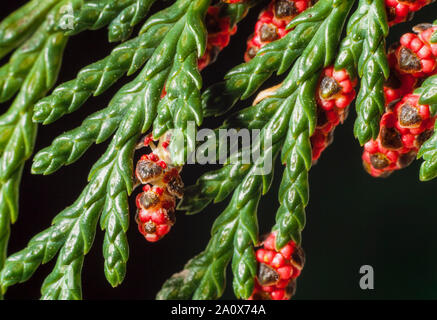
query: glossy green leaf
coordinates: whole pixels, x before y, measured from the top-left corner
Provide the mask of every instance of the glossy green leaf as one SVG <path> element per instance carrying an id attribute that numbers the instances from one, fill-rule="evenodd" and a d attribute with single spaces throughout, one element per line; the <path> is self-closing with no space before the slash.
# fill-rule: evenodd
<path id="1" fill-rule="evenodd" d="M 139 23 L 147 14 L 149 10 L 152 5 L 156 0 L 137 0 L 129 6 L 123 9 L 119 14 L 110 24 L 108 28 L 109 29 L 108 36 L 110 42 L 123 41 L 129 38 L 133 31 L 133 27 Z"/>
<path id="2" fill-rule="evenodd" d="M 430 106 L 431 112 L 434 116 L 437 112 L 437 75 L 433 75 L 435 76 L 431 76 L 425 80 L 419 88 L 415 90 L 415 93 L 420 95 L 419 103 L 421 104 L 428 105 Z"/>
<path id="3" fill-rule="evenodd" d="M 65 17 L 65 19 L 71 19 L 71 21 L 65 21 L 69 28 L 66 32 L 70 35 L 73 35 L 85 30 L 97 30 L 111 23 L 115 19 L 128 7 L 136 3 L 137 0 L 74 0 L 66 5 L 65 12 L 66 15 L 72 15 L 69 17 Z"/>
<path id="4" fill-rule="evenodd" d="M 385 48 L 385 38 L 388 34 L 388 26 L 385 8 L 385 4 L 383 0 L 360 0 L 358 8 L 349 21 L 347 35 L 342 42 L 339 54 L 336 63 L 336 69 L 346 68 L 352 76 L 358 75 L 361 79 L 360 88 L 356 101 L 357 118 L 355 123 L 354 134 L 362 145 L 372 138 L 376 138 L 379 132 L 379 121 L 385 107 L 385 98 L 383 88 L 384 83 L 390 73 Z"/>
<path id="5" fill-rule="evenodd" d="M 174 164 L 181 164 L 185 163 L 187 151 L 193 149 L 195 142 L 192 136 L 187 134 L 189 123 L 199 126 L 203 120 L 203 114 L 201 105 L 200 90 L 202 86 L 202 80 L 198 67 L 198 60 L 203 54 L 205 50 L 207 33 L 203 21 L 210 2 L 209 0 L 198 0 L 190 6 L 183 20 L 178 23 L 183 24 L 179 33 L 175 32 L 171 34 L 176 45 L 168 48 L 169 51 L 175 49 L 174 54 L 170 53 L 169 56 L 174 58 L 170 63 L 171 67 L 165 86 L 166 94 L 159 103 L 158 107 L 158 113 L 154 125 L 153 133 L 154 137 L 159 137 L 169 130 L 174 129 L 172 141 L 176 140 L 179 134 L 182 136 L 184 143 L 170 143 L 170 150 Z"/>
<path id="6" fill-rule="evenodd" d="M 17 47 L 32 35 L 32 34 L 44 20 L 46 15 L 52 7 L 62 0 L 32 0 L 5 18 L 0 24 L 0 58 L 2 58 Z"/>

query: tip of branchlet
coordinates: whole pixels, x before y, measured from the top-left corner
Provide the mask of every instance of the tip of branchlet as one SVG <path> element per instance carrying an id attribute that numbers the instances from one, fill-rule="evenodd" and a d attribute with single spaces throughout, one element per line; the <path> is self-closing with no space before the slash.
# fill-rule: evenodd
<path id="1" fill-rule="evenodd" d="M 50 114 L 50 106 L 43 100 L 42 100 L 34 106 L 34 110 L 33 117 L 32 116 L 33 121 L 39 123 L 48 124 L 46 121 Z"/>

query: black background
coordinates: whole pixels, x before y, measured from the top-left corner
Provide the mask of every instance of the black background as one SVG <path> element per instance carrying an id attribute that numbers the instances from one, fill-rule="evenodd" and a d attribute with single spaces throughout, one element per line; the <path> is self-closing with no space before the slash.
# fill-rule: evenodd
<path id="1" fill-rule="evenodd" d="M 336 130 L 334 144 L 326 150 L 310 175 L 311 197 L 307 212 L 307 225 L 303 233 L 303 246 L 307 254 L 307 263 L 298 283 L 296 299 L 437 299 L 437 181 L 422 183 L 417 179 L 420 161 L 384 180 L 371 178 L 361 167 L 361 149 L 352 132 L 355 115 L 352 111 L 348 121 Z M 163 282 L 175 272 L 179 271 L 187 260 L 202 250 L 208 242 L 211 224 L 227 203 L 209 207 L 198 215 L 188 217 L 179 212 L 176 225 L 164 239 L 154 244 L 147 243 L 137 231 L 133 218 L 129 231 L 130 255 L 126 279 L 118 288 L 112 289 L 104 277 L 102 249 L 103 233 L 98 229 L 93 248 L 86 257 L 82 274 L 84 299 L 153 299 Z M 21 187 L 19 219 L 12 229 L 9 252 L 13 253 L 23 248 L 32 236 L 49 226 L 53 217 L 65 207 L 73 202 L 86 184 L 86 179 L 89 169 L 105 150 L 107 142 L 93 147 L 77 162 L 49 176 L 35 176 L 30 174 L 30 160 L 26 165 Z M 107 31 L 90 31 L 71 38 L 67 47 L 58 84 L 73 78 L 81 68 L 106 56 L 115 45 L 107 42 Z M 132 78 L 125 77 L 103 95 L 90 100 L 78 111 L 49 126 L 40 127 L 35 152 L 48 145 L 56 136 L 79 125 L 85 116 L 107 105 L 114 93 Z M 260 7 L 251 11 L 247 19 L 240 25 L 239 32 L 232 40 L 231 46 L 224 50 L 216 63 L 203 71 L 205 86 L 220 80 L 226 71 L 242 61 L 246 40 L 251 32 Z M 55 265 L 53 261 L 41 267 L 28 282 L 9 288 L 6 299 L 38 299 L 41 283 Z M 275 184 L 259 206 L 260 232 L 267 232 L 273 223 L 277 205 L 277 190 L 281 170 L 277 170 Z M 388 45 L 417 23 L 437 20 L 437 2 L 418 12 L 412 22 L 396 26 L 391 29 Z M 359 286 L 359 267 L 366 264 L 373 266 L 375 271 L 375 290 L 362 291 Z M 186 185 L 194 183 L 198 176 L 209 168 L 198 166 L 185 166 L 183 177 Z M 0 1 L 0 18 L 4 17 L 26 2 L 22 0 Z M 204 127 L 214 127 L 219 123 L 219 119 L 208 119 Z M 229 284 L 223 298 L 233 299 L 232 288 Z M 164 6 L 158 2 L 153 8 L 153 12 Z M 0 108 L 6 110 L 9 103 L 4 103 Z M 134 215 L 133 201 L 130 209 Z M 250 100 L 240 105 L 248 105 Z"/>

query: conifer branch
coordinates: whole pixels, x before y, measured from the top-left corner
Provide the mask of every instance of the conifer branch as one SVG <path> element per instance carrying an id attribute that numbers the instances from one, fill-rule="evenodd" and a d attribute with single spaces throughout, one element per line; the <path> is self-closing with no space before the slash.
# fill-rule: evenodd
<path id="1" fill-rule="evenodd" d="M 384 81 L 389 77 L 389 68 L 386 56 L 385 45 L 385 37 L 387 36 L 389 27 L 387 21 L 385 5 L 383 0 L 360 0 L 358 8 L 351 18 L 348 24 L 347 36 L 342 42 L 338 58 L 336 62 L 336 70 L 346 68 L 350 75 L 358 75 L 361 79 L 361 87 L 358 94 L 356 102 L 357 118 L 355 123 L 354 132 L 360 143 L 363 144 L 372 138 L 376 138 L 379 132 L 379 121 L 380 117 L 384 111 L 385 101 L 383 90 Z"/>
<path id="2" fill-rule="evenodd" d="M 225 77 L 225 81 L 215 84 L 206 90 L 202 96 L 202 100 L 205 116 L 220 115 L 225 113 L 234 106 L 239 99 L 246 99 L 252 95 L 274 72 L 281 74 L 287 71 L 301 54 L 319 28 L 321 24 L 332 11 L 332 0 L 317 2 L 313 7 L 309 8 L 292 20 L 288 27 L 294 29 L 288 33 L 285 37 L 264 46 L 251 61 L 239 65 L 229 71 Z"/>
<path id="3" fill-rule="evenodd" d="M 62 166 L 76 162 L 93 143 L 100 143 L 108 139 L 117 128 L 126 110 L 133 104 L 145 104 L 147 120 L 142 132 L 147 130 L 155 118 L 157 106 L 160 99 L 161 93 L 172 66 L 172 60 L 163 59 L 163 52 L 170 57 L 174 57 L 180 34 L 184 27 L 184 15 L 171 27 L 155 50 L 144 68 L 137 77 L 118 92 L 111 101 L 108 107 L 88 117 L 82 125 L 60 136 L 53 141 L 52 145 L 38 152 L 34 159 L 32 172 L 39 174 L 51 174 Z M 144 27 L 144 32 L 151 30 L 158 24 L 159 20 L 172 21 L 178 17 L 180 12 L 188 12 L 186 6 L 191 2 L 186 0 L 180 0 L 173 11 L 165 10 L 161 13 L 151 17 Z"/>
<path id="4" fill-rule="evenodd" d="M 355 123 L 354 132 L 359 141 L 362 145 L 372 138 L 376 138 L 379 132 L 379 121 L 385 107 L 385 99 L 383 91 L 384 82 L 388 77 L 390 72 L 386 56 L 385 43 L 385 38 L 388 33 L 388 27 L 385 9 L 384 1 L 380 0 L 373 0 L 369 8 L 367 26 L 363 47 L 358 66 L 358 73 L 361 79 L 361 83 L 356 102 L 357 118 Z"/>
<path id="5" fill-rule="evenodd" d="M 108 34 L 109 42 L 124 41 L 130 37 L 133 31 L 133 27 L 139 23 L 147 14 L 150 8 L 156 0 L 137 0 L 129 6 L 123 9 L 113 21 L 109 25 L 108 30 L 109 28 Z"/>
<path id="6" fill-rule="evenodd" d="M 32 109 L 35 102 L 46 93 L 56 80 L 60 67 L 63 52 L 67 39 L 62 33 L 57 32 L 50 35 L 47 39 L 35 63 L 24 81 L 23 85 L 20 92 L 7 112 L 0 117 L 0 130 L 2 133 L 0 147 L 0 173 L 1 195 L 3 199 L 3 204 L 0 208 L 1 231 L 3 235 L 0 240 L 1 258 L 6 255 L 7 244 L 9 236 L 9 224 L 16 221 L 18 210 L 18 188 L 24 161 L 29 158 L 33 150 L 37 130 L 36 126 L 32 121 Z"/>
<path id="7" fill-rule="evenodd" d="M 2 180 L 1 191 L 2 196 L 8 197 L 4 203 L 3 209 L 0 213 L 3 234 L 1 248 L 6 250 L 6 246 L 9 233 L 9 223 L 15 221 L 17 212 L 17 195 L 11 196 L 11 190 L 16 191 L 21 173 L 23 162 L 31 155 L 36 135 L 36 125 L 32 121 L 34 103 L 43 96 L 53 85 L 56 80 L 62 58 L 62 54 L 67 38 L 63 32 L 59 32 L 56 22 L 61 14 L 63 6 L 71 2 L 62 0 L 50 13 L 41 27 L 28 42 L 36 48 L 29 46 L 32 51 L 22 52 L 35 60 L 24 80 L 21 90 L 8 112 L 0 117 L 0 125 L 2 129 L 0 168 L 0 176 Z M 120 214 L 114 223 L 114 206 L 122 206 L 122 201 L 127 198 L 127 194 L 112 186 L 108 191 L 108 201 L 104 202 L 105 206 L 105 219 L 102 223 L 102 228 L 107 228 L 109 222 L 115 227 L 108 232 L 105 242 L 105 256 L 116 254 L 114 248 L 124 247 L 118 251 L 123 253 L 120 258 L 124 263 L 120 263 L 115 259 L 109 260 L 105 268 L 113 286 L 117 285 L 124 277 L 125 268 L 127 243 L 124 238 L 127 225 L 126 220 L 127 210 L 124 216 Z M 44 286 L 44 297 L 71 297 L 65 292 L 59 292 L 57 287 L 67 285 L 60 283 L 65 275 L 60 276 L 55 272 L 48 282 L 56 280 L 56 284 Z M 71 265 L 70 272 L 78 269 L 82 263 L 79 259 Z M 112 179 L 120 182 L 122 174 L 114 173 Z M 78 240 L 70 240 L 80 246 L 87 245 Z M 71 292 L 72 297 L 78 297 L 76 287 Z M 25 59 L 26 57 L 19 52 L 14 57 Z M 5 251 L 1 251 L 1 256 L 5 257 Z M 122 160 L 130 160 L 125 156 Z M 124 232 L 120 235 L 120 227 Z M 10 62 L 16 62 L 13 58 Z M 62 254 L 60 260 L 64 259 Z M 74 282 L 70 285 L 75 286 Z"/>
<path id="8" fill-rule="evenodd" d="M 54 140 L 51 146 L 43 149 L 35 156 L 32 171 L 38 174 L 51 174 L 63 166 L 73 163 L 79 159 L 93 143 L 100 143 L 108 139 L 118 126 L 130 104 L 137 99 L 129 93 L 135 91 L 144 76 L 140 76 L 116 94 L 107 107 L 87 117 L 80 126 L 61 135 Z M 64 102 L 67 109 L 75 109 L 87 99 L 80 98 L 89 96 L 84 87 L 84 79 L 96 77 L 96 82 L 101 84 L 107 81 L 115 82 L 114 78 L 117 73 L 110 66 L 120 60 L 119 57 L 126 56 L 129 50 L 124 51 L 115 49 L 112 57 L 108 59 L 106 67 L 98 67 L 102 70 L 107 70 L 107 76 L 104 71 L 100 76 L 96 73 L 90 71 L 99 69 L 95 63 L 96 68 L 87 67 L 80 72 L 78 78 L 62 85 L 55 89 L 52 95 L 40 101 L 36 107 L 34 120 L 47 113 L 43 110 L 47 108 L 49 116 L 44 121 L 48 123 L 64 114 Z M 174 25 L 174 21 L 180 18 L 180 14 L 186 11 L 186 7 L 190 2 L 186 0 L 181 0 L 173 6 L 151 17 L 143 28 L 144 39 L 148 39 L 157 33 L 157 30 L 161 30 L 164 37 Z M 126 65 L 126 69 L 131 66 L 137 68 L 141 65 L 138 59 L 134 59 Z M 150 107 L 150 118 L 154 117 L 153 109 Z M 154 48 L 149 48 L 149 58 L 153 53 Z M 240 3 L 229 7 L 241 7 Z M 244 9 L 248 9 L 250 4 L 245 4 Z M 237 20 L 245 16 L 241 14 Z M 132 54 L 132 58 L 140 54 Z M 100 88 L 107 87 L 110 85 L 104 85 Z M 148 64 L 153 68 L 153 63 Z"/>
<path id="9" fill-rule="evenodd" d="M 24 14 L 29 14 L 28 10 L 31 10 L 33 15 L 22 21 L 17 13 L 13 14 L 2 23 L 2 35 L 12 38 L 10 29 L 13 23 L 20 23 L 19 30 L 25 33 L 24 27 L 31 29 L 45 18 L 40 27 L 12 57 L 9 63 L 0 69 L 0 74 L 8 76 L 4 80 L 1 95 L 3 100 L 9 99 L 19 90 L 18 95 L 7 112 L 0 117 L 0 129 L 2 133 L 0 141 L 0 193 L 3 199 L 0 211 L 1 231 L 0 244 L 1 268 L 5 259 L 10 229 L 9 224 L 15 222 L 18 212 L 18 189 L 24 162 L 32 153 L 36 136 L 37 126 L 32 120 L 34 103 L 45 95 L 55 83 L 61 64 L 63 52 L 68 38 L 60 29 L 58 23 L 65 6 L 73 3 L 73 0 L 66 0 L 62 1 L 45 1 L 39 8 L 34 0 L 17 12 L 24 11 Z M 107 202 L 106 215 L 113 211 L 113 206 L 119 204 L 119 192 L 115 193 L 112 189 L 113 202 Z M 118 237 L 105 241 L 108 243 L 117 241 L 117 245 L 122 245 L 122 241 Z M 110 265 L 107 269 L 119 269 L 123 272 L 122 267 Z M 110 245 L 105 245 L 107 251 L 112 249 Z M 116 223 L 115 230 L 111 229 L 113 236 L 117 229 Z M 126 222 L 121 226 L 126 229 Z M 19 44 L 18 37 L 14 43 Z M 122 259 L 128 260 L 125 254 Z M 101 227 L 106 227 L 106 222 Z M 55 295 L 52 291 L 49 295 Z M 114 284 L 118 283 L 114 280 Z"/>
<path id="10" fill-rule="evenodd" d="M 186 143 L 173 143 L 170 145 L 173 162 L 178 165 L 185 163 L 186 150 L 192 149 L 195 143 L 187 133 L 188 122 L 195 122 L 199 127 L 203 120 L 203 115 L 201 106 L 200 91 L 202 84 L 202 80 L 198 67 L 198 59 L 202 56 L 205 51 L 206 45 L 206 30 L 203 20 L 210 3 L 210 0 L 200 0 L 195 7 L 191 5 L 183 22 L 183 28 L 178 36 L 178 40 L 176 45 L 172 67 L 169 73 L 165 87 L 166 94 L 159 103 L 157 108 L 158 112 L 154 125 L 153 135 L 158 138 L 170 129 L 176 129 L 172 136 L 172 141 L 186 141 Z"/>
<path id="11" fill-rule="evenodd" d="M 125 10 L 133 6 L 135 13 L 139 15 L 136 20 L 137 24 L 141 19 L 140 15 L 147 14 L 149 7 L 149 2 L 155 1 L 149 0 L 140 1 L 142 3 L 137 3 L 139 0 L 125 0 L 121 1 L 117 0 L 72 0 L 68 5 L 70 10 L 73 14 L 70 28 L 67 33 L 71 35 L 77 34 L 85 30 L 97 30 L 108 25 L 112 25 L 114 27 L 120 27 L 120 15 L 127 14 Z M 135 10 L 135 5 L 138 4 L 145 5 L 140 11 Z"/>
<path id="12" fill-rule="evenodd" d="M 238 185 L 251 168 L 250 164 L 244 164 L 240 162 L 233 162 L 223 166 L 222 168 L 206 173 L 200 177 L 194 185 L 186 187 L 185 195 L 178 205 L 178 210 L 185 211 L 187 215 L 195 214 L 200 212 L 212 202 L 216 203 L 224 201 Z M 216 132 L 220 129 L 231 128 L 263 129 L 281 106 L 282 98 L 272 98 L 264 100 L 255 105 L 243 109 L 228 117 L 220 128 Z M 240 159 L 241 153 L 237 155 Z M 218 152 L 216 148 L 216 156 Z"/>
<path id="13" fill-rule="evenodd" d="M 190 2 L 189 0 L 179 0 L 172 6 L 151 16 L 145 24 L 140 32 L 139 36 L 117 46 L 107 57 L 84 68 L 80 71 L 75 79 L 67 82 L 60 85 L 53 91 L 51 95 L 43 99 L 35 106 L 34 121 L 46 124 L 52 123 L 64 115 L 73 112 L 79 108 L 93 95 L 97 96 L 104 92 L 121 78 L 124 74 L 131 75 L 140 69 L 151 57 L 156 49 L 174 25 L 184 14 Z"/>
<path id="14" fill-rule="evenodd" d="M 310 137 L 314 131 L 317 120 L 315 99 L 314 94 L 321 69 L 329 65 L 334 60 L 344 23 L 354 1 L 336 1 L 331 15 L 323 22 L 322 26 L 291 70 L 289 75 L 276 94 L 292 96 L 296 92 L 293 112 L 291 116 L 288 134 L 282 150 L 281 160 L 286 165 L 279 193 L 280 206 L 276 215 L 276 224 L 274 229 L 278 230 L 276 238 L 276 247 L 281 248 L 291 240 L 300 243 L 300 233 L 304 226 L 305 216 L 305 208 L 308 202 L 309 189 L 308 182 L 308 175 L 312 162 L 312 151 Z"/>
<path id="15" fill-rule="evenodd" d="M 301 240 L 301 232 L 305 225 L 305 208 L 308 203 L 309 196 L 308 173 L 312 164 L 312 150 L 310 137 L 314 129 L 317 108 L 314 96 L 319 75 L 317 73 L 304 82 L 299 89 L 298 94 L 294 101 L 294 107 L 292 115 L 290 119 L 290 127 L 282 151 L 281 159 L 285 166 L 282 180 L 279 191 L 279 198 L 280 206 L 276 214 L 276 224 L 273 230 L 278 230 L 276 238 L 276 244 L 279 249 L 286 244 L 292 239 L 299 244 Z"/>
<path id="16" fill-rule="evenodd" d="M 61 249 L 55 268 L 47 278 L 42 288 L 42 298 L 47 299 L 80 299 L 81 295 L 80 275 L 84 256 L 90 250 L 94 237 L 96 224 L 101 213 L 101 228 L 107 231 L 104 242 L 105 273 L 112 286 L 118 285 L 124 277 L 128 255 L 128 248 L 125 233 L 127 229 L 129 215 L 127 201 L 127 196 L 132 192 L 132 156 L 138 137 L 138 133 L 145 118 L 145 111 L 142 105 L 132 106 L 131 112 L 124 119 L 106 152 L 94 166 L 90 173 L 88 184 L 74 204 L 63 211 L 54 219 L 52 226 L 33 238 L 29 243 L 26 248 L 8 258 L 1 275 L 1 281 L 3 288 L 3 292 L 11 285 L 28 280 L 41 263 L 45 263 L 53 259 L 57 252 Z"/>
<path id="17" fill-rule="evenodd" d="M 25 5 L 13 12 L 0 23 L 0 59 L 19 46 L 35 31 L 44 20 L 46 15 L 52 8 L 54 6 L 62 0 L 32 0 Z"/>
<path id="18" fill-rule="evenodd" d="M 39 29 L 18 49 L 17 49 L 11 57 L 9 62 L 4 65 L 0 68 L 0 102 L 5 102 L 12 98 L 20 89 L 22 85 L 42 51 L 51 33 L 48 20 L 39 27 Z"/>
<path id="19" fill-rule="evenodd" d="M 248 298 L 253 291 L 253 282 L 256 272 L 256 264 L 253 247 L 258 241 L 257 206 L 264 187 L 270 185 L 273 173 L 263 175 L 255 173 L 262 167 L 263 161 L 271 156 L 274 161 L 278 153 L 280 143 L 276 143 L 268 149 L 264 149 L 262 154 L 257 164 L 252 166 L 235 190 L 228 206 L 216 220 L 211 232 L 212 236 L 206 249 L 200 254 L 188 262 L 183 271 L 172 276 L 163 286 L 156 299 L 216 299 L 222 295 L 225 285 L 225 274 L 227 266 L 232 258 L 232 267 L 234 274 L 234 291 L 238 298 Z M 277 132 L 284 131 L 282 126 Z"/>
<path id="20" fill-rule="evenodd" d="M 24 165 L 21 165 L 11 177 L 6 181 L 0 185 L 0 267 L 3 267 L 6 259 L 8 245 L 11 229 L 10 225 L 14 223 L 18 216 L 18 202 L 19 186 Z M 3 297 L 3 293 L 0 289 L 0 301 Z"/>
<path id="21" fill-rule="evenodd" d="M 316 121 L 316 107 L 314 97 L 319 71 L 333 60 L 343 27 L 353 1 L 334 1 L 332 12 L 323 23 L 288 75 L 281 87 L 269 97 L 264 100 L 268 103 L 280 99 L 280 106 L 261 133 L 272 136 L 272 148 L 282 146 L 288 127 L 290 126 L 282 157 L 287 166 L 284 178 L 291 178 L 290 183 L 282 186 L 281 195 L 301 194 L 303 197 L 280 197 L 281 205 L 277 215 L 278 233 L 277 246 L 281 247 L 293 237 L 296 241 L 300 241 L 300 231 L 303 225 L 296 228 L 296 221 L 301 222 L 300 217 L 307 202 L 308 186 L 307 178 L 311 163 L 311 144 L 309 138 L 315 127 Z M 176 274 L 167 281 L 157 296 L 158 299 L 206 299 L 217 298 L 223 293 L 225 282 L 225 271 L 234 250 L 234 291 L 238 297 L 248 298 L 253 289 L 253 282 L 247 281 L 250 276 L 254 279 L 255 273 L 250 273 L 255 263 L 253 248 L 246 254 L 242 254 L 249 246 L 231 242 L 234 236 L 240 233 L 238 219 L 247 216 L 246 208 L 255 211 L 251 216 L 256 217 L 256 206 L 259 200 L 257 195 L 268 190 L 270 183 L 260 181 L 272 179 L 269 175 L 254 175 L 253 170 L 258 166 L 253 166 L 236 189 L 228 206 L 215 222 L 212 231 L 212 237 L 205 251 L 190 261 L 181 272 Z M 200 206 L 195 201 L 193 209 L 197 210 L 208 201 L 217 196 L 220 184 L 213 191 L 200 200 Z M 257 225 L 253 217 L 248 225 Z M 185 208 L 190 209 L 189 204 L 185 203 Z M 295 231 L 290 235 L 285 231 Z M 297 215 L 300 219 L 295 220 Z"/>
<path id="22" fill-rule="evenodd" d="M 431 38 L 431 42 L 433 43 L 437 43 L 437 32 L 434 32 Z M 433 23 L 436 24 L 436 23 L 437 22 Z"/>
<path id="23" fill-rule="evenodd" d="M 234 193 L 228 206 L 216 220 L 212 229 L 212 237 L 205 251 L 194 258 L 187 264 L 182 272 L 176 274 L 166 282 L 157 296 L 158 299 L 216 299 L 222 295 L 225 284 L 225 270 L 232 257 L 232 264 L 234 275 L 234 293 L 241 298 L 248 298 L 253 291 L 253 281 L 256 271 L 253 247 L 258 241 L 256 210 L 260 195 L 268 192 L 274 172 L 262 173 L 264 161 L 271 161 L 273 165 L 278 154 L 287 130 L 292 105 L 289 99 L 284 99 L 287 101 L 279 106 L 275 113 L 264 126 L 260 134 L 260 141 L 266 136 L 273 138 L 271 147 L 261 144 L 261 157 L 252 165 L 239 162 L 227 165 L 211 176 L 217 181 L 211 181 L 217 185 L 216 189 L 205 187 L 202 183 L 202 177 L 200 181 L 202 196 L 209 201 L 213 198 L 222 200 L 235 189 Z M 182 205 L 186 210 L 199 211 L 198 205 L 206 206 L 201 198 L 199 202 L 189 200 Z M 228 170 L 235 171 L 240 170 L 235 176 L 226 177 Z"/>
<path id="24" fill-rule="evenodd" d="M 429 105 L 432 115 L 436 115 L 437 111 L 437 75 L 433 75 L 426 79 L 419 88 L 417 88 L 414 92 L 420 95 L 419 103 L 425 105 Z"/>
<path id="25" fill-rule="evenodd" d="M 89 217 L 77 212 L 82 219 L 91 219 L 88 226 L 83 226 L 79 221 L 75 222 L 74 232 L 66 236 L 63 248 L 75 247 L 74 252 L 61 249 L 56 266 L 43 285 L 42 291 L 44 299 L 61 298 L 80 298 L 80 271 L 84 256 L 90 248 L 95 231 L 92 226 L 101 213 L 101 227 L 106 230 L 104 243 L 105 273 L 108 280 L 114 287 L 124 279 L 128 254 L 128 247 L 125 233 L 128 226 L 128 209 L 127 198 L 132 190 L 132 167 L 127 168 L 126 163 L 131 163 L 132 152 L 140 134 L 149 129 L 156 115 L 158 102 L 164 85 L 176 63 L 171 59 L 163 59 L 163 51 L 169 57 L 173 57 L 176 53 L 195 52 L 196 61 L 202 50 L 199 39 L 195 42 L 180 42 L 179 38 L 183 31 L 188 20 L 191 26 L 195 21 L 204 22 L 197 17 L 203 17 L 210 1 L 198 0 L 194 2 L 179 1 L 179 5 L 189 3 L 188 9 L 174 24 L 153 53 L 150 59 L 137 78 L 119 91 L 105 111 L 97 113 L 94 118 L 108 115 L 108 110 L 123 111 L 114 116 L 112 123 L 108 126 L 106 120 L 95 123 L 91 121 L 92 117 L 86 120 L 83 125 L 69 133 L 79 139 L 70 144 L 65 138 L 68 134 L 55 141 L 53 150 L 64 159 L 60 161 L 49 158 L 50 148 L 36 155 L 33 169 L 34 173 L 51 173 L 60 167 L 62 161 L 74 161 L 90 146 L 89 140 L 99 141 L 106 139 L 118 128 L 106 153 L 92 169 L 89 184 L 77 201 L 84 209 L 93 206 L 93 214 Z M 15 283 L 10 269 L 7 264 L 3 273 L 5 286 Z M 143 27 L 144 33 L 160 22 L 156 18 Z M 162 18 L 174 17 L 175 12 L 167 11 L 167 15 Z M 90 135 L 82 135 L 85 128 L 89 129 Z M 22 263 L 19 257 L 14 263 Z M 74 276 L 69 282 L 69 274 Z M 85 236 L 76 236 L 81 233 Z"/>
<path id="26" fill-rule="evenodd" d="M 20 91 L 8 111 L 0 117 L 0 129 L 2 133 L 0 141 L 0 173 L 1 193 L 5 200 L 5 205 L 1 207 L 0 214 L 2 233 L 0 248 L 2 257 L 6 255 L 7 246 L 10 230 L 9 223 L 15 222 L 18 211 L 18 187 L 24 162 L 30 157 L 33 151 L 37 130 L 37 126 L 32 120 L 34 104 L 50 90 L 56 81 L 61 64 L 64 49 L 68 38 L 60 28 L 58 24 L 65 6 L 72 3 L 70 0 L 59 1 L 55 6 L 49 5 L 49 1 L 45 1 L 43 6 L 36 8 L 35 3 L 31 2 L 34 13 L 38 13 L 38 18 L 34 17 L 34 23 L 41 18 L 45 19 L 39 28 L 32 36 L 12 57 L 10 63 L 1 68 L 1 72 L 8 73 L 8 77 L 4 83 L 2 94 L 4 99 L 11 98 L 19 89 Z M 2 23 L 7 25 L 8 18 Z M 16 191 L 14 195 L 11 190 Z M 50 8 L 50 12 L 46 12 Z"/>

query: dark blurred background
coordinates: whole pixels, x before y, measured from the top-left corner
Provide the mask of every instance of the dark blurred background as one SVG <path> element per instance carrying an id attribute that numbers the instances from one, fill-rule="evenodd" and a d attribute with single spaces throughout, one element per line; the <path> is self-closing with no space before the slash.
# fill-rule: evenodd
<path id="1" fill-rule="evenodd" d="M 373 179 L 363 169 L 361 163 L 362 149 L 353 136 L 354 111 L 351 107 L 351 114 L 345 124 L 336 129 L 334 143 L 324 153 L 310 175 L 311 196 L 307 212 L 307 224 L 303 234 L 303 246 L 307 255 L 307 262 L 298 283 L 296 299 L 433 299 L 437 297 L 437 181 L 422 183 L 418 180 L 419 161 L 386 179 Z M 126 278 L 120 287 L 113 289 L 104 277 L 102 247 L 103 233 L 98 229 L 92 250 L 86 257 L 83 269 L 83 299 L 153 299 L 164 281 L 174 273 L 180 270 L 188 259 L 203 250 L 209 238 L 211 225 L 227 203 L 208 207 L 204 212 L 194 216 L 178 215 L 176 224 L 164 239 L 154 244 L 147 243 L 137 230 L 133 219 L 129 230 L 130 256 Z M 50 176 L 35 176 L 30 174 L 30 160 L 26 165 L 21 186 L 19 219 L 12 229 L 9 252 L 13 253 L 23 248 L 33 236 L 49 226 L 53 217 L 76 199 L 85 185 L 89 169 L 105 150 L 107 142 L 93 147 L 76 163 L 64 168 Z M 115 45 L 108 43 L 106 29 L 98 31 L 90 31 L 71 38 L 68 44 L 58 83 L 72 79 L 81 68 L 106 56 Z M 247 38 L 252 32 L 260 7 L 252 10 L 240 26 L 229 47 L 224 50 L 215 64 L 207 68 L 203 73 L 205 86 L 221 80 L 225 72 L 242 61 Z M 126 77 L 103 95 L 90 100 L 78 111 L 51 125 L 40 127 L 35 152 L 47 146 L 58 135 L 79 125 L 86 116 L 107 105 L 117 90 L 131 79 Z M 39 299 L 41 284 L 55 264 L 54 260 L 40 268 L 28 282 L 9 288 L 6 299 Z M 282 170 L 277 167 L 275 184 L 261 203 L 259 210 L 260 232 L 268 232 L 273 224 L 277 205 L 277 191 Z M 416 14 L 412 22 L 392 27 L 387 45 L 395 41 L 417 23 L 430 22 L 437 18 L 437 2 Z M 362 265 L 372 265 L 375 272 L 375 290 L 361 290 L 359 286 L 359 270 Z M 187 166 L 182 173 L 186 185 L 194 183 L 201 173 L 211 168 L 198 166 Z M 22 0 L 0 1 L 0 18 L 4 17 L 27 1 Z M 234 299 L 229 275 L 227 288 L 223 298 Z M 215 128 L 220 119 L 210 119 L 205 122 L 205 127 Z M 163 7 L 158 1 L 152 11 Z M 131 201 L 132 218 L 136 206 Z M 9 107 L 6 103 L 0 106 L 4 111 Z M 241 106 L 249 105 L 251 101 L 244 101 Z"/>

